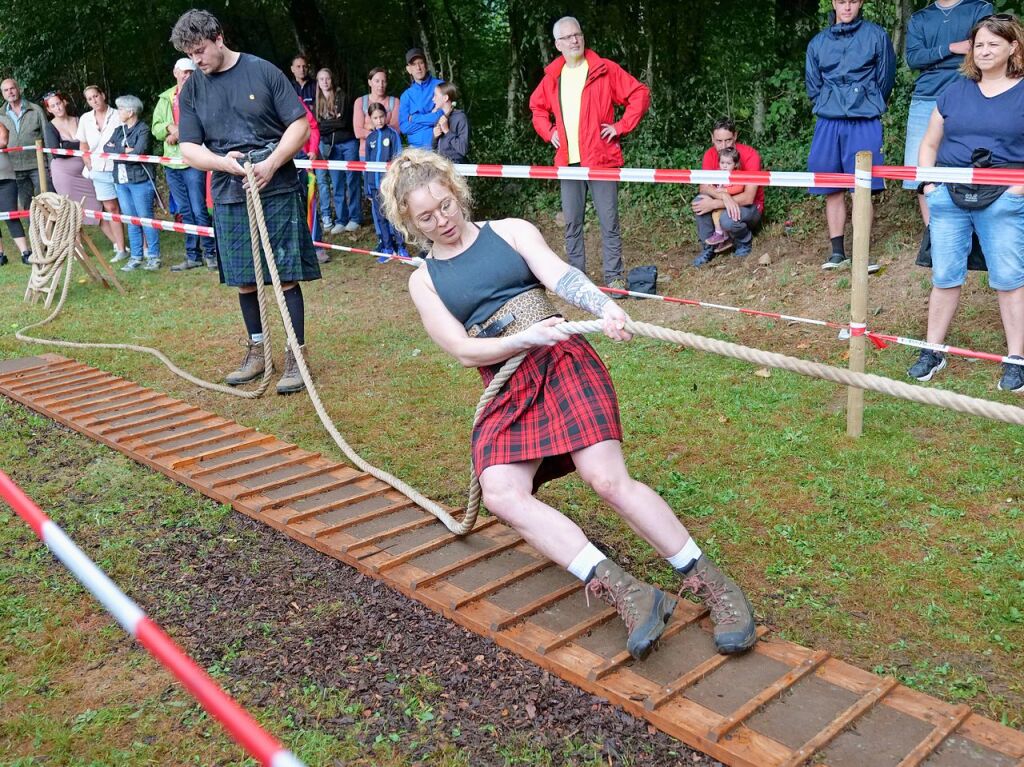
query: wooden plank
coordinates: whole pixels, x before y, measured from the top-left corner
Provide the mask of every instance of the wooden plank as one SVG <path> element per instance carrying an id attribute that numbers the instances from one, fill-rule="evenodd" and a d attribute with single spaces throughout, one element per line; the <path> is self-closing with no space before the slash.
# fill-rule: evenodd
<path id="1" fill-rule="evenodd" d="M 347 553 L 353 550 L 375 545 L 389 538 L 411 531 L 435 524 L 440 524 L 436 518 L 426 513 L 422 519 L 410 521 L 397 527 L 371 536 L 365 539 L 360 539 L 341 548 Z M 361 556 L 368 557 L 379 552 L 370 552 Z"/>
<path id="2" fill-rule="evenodd" d="M 93 394 L 103 393 L 112 389 L 110 387 L 104 388 L 106 384 L 114 385 L 120 380 L 112 376 L 101 376 L 106 380 L 91 380 L 77 385 L 64 388 L 60 388 L 51 393 L 51 396 L 63 398 L 64 395 L 74 393 L 83 393 L 87 396 Z M 27 392 L 19 394 L 22 396 L 31 396 L 43 407 L 48 407 L 47 397 L 36 398 L 37 392 Z"/>
<path id="3" fill-rule="evenodd" d="M 192 413 L 196 413 L 201 412 L 199 408 L 181 402 L 175 409 L 165 409 L 160 413 L 153 416 L 128 423 L 110 427 L 96 431 L 99 435 L 105 436 L 119 432 L 164 421 L 179 415 L 186 416 Z"/>
<path id="4" fill-rule="evenodd" d="M 517 535 L 514 539 L 471 554 L 458 561 L 449 564 L 420 579 L 414 579 L 409 586 L 414 589 L 427 586 L 437 581 L 445 579 L 451 575 L 491 557 L 513 548 L 525 542 L 523 538 Z"/>
<path id="5" fill-rule="evenodd" d="M 311 532 L 313 539 L 340 532 L 350 527 L 388 515 L 415 505 L 411 500 L 405 499 L 387 506 L 352 517 L 348 519 L 326 525 Z"/>
<path id="6" fill-rule="evenodd" d="M 92 419 L 96 417 L 122 410 L 129 404 L 143 405 L 160 400 L 170 400 L 164 394 L 152 393 L 140 397 L 125 393 L 108 399 L 119 401 L 115 404 L 106 404 L 102 407 L 91 409 L 97 402 L 93 401 L 82 407 L 76 407 L 71 409 L 79 410 L 84 418 Z M 90 428 L 96 424 L 98 420 L 90 420 Z M 83 408 L 90 407 L 89 411 Z M 62 413 L 66 412 L 62 408 Z"/>
<path id="7" fill-rule="evenodd" d="M 212 474 L 236 467 L 245 465 L 266 458 L 290 452 L 299 449 L 294 445 L 285 443 L 274 448 L 267 449 L 262 452 L 255 455 L 244 456 L 228 461 L 221 463 L 214 467 L 209 467 L 193 472 L 189 475 L 189 479 L 196 480 L 204 478 Z"/>
<path id="8" fill-rule="evenodd" d="M 254 432 L 255 436 L 234 444 L 217 448 L 170 462 L 170 469 L 178 470 L 201 463 L 207 460 L 225 455 L 252 447 L 256 447 L 277 441 L 275 437 Z"/>
<path id="9" fill-rule="evenodd" d="M 40 364 L 23 367 L 0 374 L 0 385 L 9 385 L 9 382 L 5 383 L 7 379 L 20 380 L 35 380 L 46 377 L 54 371 L 58 371 L 80 365 L 77 361 L 71 360 L 55 363 L 45 360 L 39 363 Z M 30 373 L 30 371 L 41 371 L 34 373 Z"/>
<path id="10" fill-rule="evenodd" d="M 817 752 L 824 748 L 839 734 L 858 719 L 887 695 L 899 683 L 893 678 L 883 678 L 875 688 L 841 713 L 827 726 L 808 741 L 779 767 L 800 767 Z"/>
<path id="11" fill-rule="evenodd" d="M 585 585 L 581 582 L 573 582 L 540 597 L 524 605 L 513 612 L 508 617 L 491 623 L 491 631 L 495 632 L 502 631 L 515 624 L 541 611 L 559 601 L 581 590 Z"/>
<path id="12" fill-rule="evenodd" d="M 299 464 L 305 463 L 310 460 L 318 458 L 322 455 L 318 452 L 309 454 L 302 452 L 301 454 L 291 457 L 267 467 L 263 467 L 242 472 L 238 474 L 216 480 L 211 483 L 211 487 L 218 488 L 237 483 L 267 473 Z"/>
<path id="13" fill-rule="evenodd" d="M 318 477 L 336 470 L 347 468 L 337 462 L 332 462 L 323 466 L 315 467 L 303 472 L 249 488 L 234 494 L 233 498 L 238 500 L 259 495 L 265 492 L 281 488 L 302 480 Z"/>
<path id="14" fill-rule="evenodd" d="M 77 368 L 55 375 L 51 375 L 40 381 L 34 381 L 18 380 L 7 385 L 8 388 L 17 393 L 27 393 L 29 389 L 34 397 L 50 391 L 66 388 L 71 389 L 77 384 L 101 378 L 115 378 L 102 371 L 86 367 Z"/>
<path id="15" fill-rule="evenodd" d="M 157 450 L 149 454 L 149 458 L 156 459 L 179 453 L 185 450 L 192 450 L 202 447 L 206 447 L 245 434 L 255 434 L 256 432 L 250 428 L 234 424 L 229 427 L 223 427 L 223 431 L 219 434 L 172 447 Z M 220 429 L 200 429 L 200 433 L 219 430 Z M 181 434 L 174 439 L 182 439 Z"/>
<path id="16" fill-rule="evenodd" d="M 208 420 L 212 415 L 201 410 L 198 413 L 178 421 L 159 425 L 117 438 L 116 442 L 123 444 L 131 441 L 144 439 L 146 437 L 165 432 L 171 429 L 175 429 Z M 180 414 L 187 415 L 187 411 L 184 411 Z M 134 425 L 126 427 L 134 429 Z M 178 415 L 178 413 L 173 413 L 172 415 Z"/>
<path id="17" fill-rule="evenodd" d="M 180 430 L 152 439 L 136 440 L 136 435 L 130 435 L 134 443 L 131 450 L 138 451 L 158 447 L 177 440 L 232 426 L 242 430 L 248 428 L 211 414 L 200 422 L 200 425 L 194 428 Z M 167 428 L 176 428 L 173 425 Z"/>
<path id="18" fill-rule="evenodd" d="M 536 651 L 541 655 L 546 655 L 569 644 L 579 637 L 588 633 L 617 615 L 616 610 L 612 607 L 607 607 L 602 611 L 578 623 L 566 630 L 561 632 L 552 640 L 537 646 Z"/>
<path id="19" fill-rule="evenodd" d="M 152 401 L 133 403 L 140 406 L 132 409 L 125 409 L 125 405 L 116 406 L 107 410 L 121 412 L 114 412 L 94 418 L 94 413 L 90 412 L 85 415 L 85 422 L 91 428 L 106 423 L 110 423 L 139 415 L 166 410 L 169 406 L 174 405 L 176 401 L 160 396 L 152 399 L 165 401 L 155 405 Z"/>
<path id="20" fill-rule="evenodd" d="M 390 492 L 393 488 L 374 478 L 374 482 L 380 482 L 380 486 L 367 489 L 363 492 L 342 498 L 330 500 L 309 508 L 295 512 L 286 518 L 286 524 L 293 524 L 313 518 L 329 511 L 355 504 Z M 272 508 L 282 508 L 297 501 L 332 492 L 368 479 L 373 479 L 368 475 L 359 473 L 348 477 L 340 478 L 335 483 L 301 491 L 285 499 L 277 500 L 260 507 L 261 511 Z"/>
<path id="21" fill-rule="evenodd" d="M 535 562 L 521 567 L 502 576 L 488 584 L 479 587 L 465 596 L 451 601 L 450 605 L 453 610 L 457 610 L 511 585 L 529 576 L 556 565 L 549 560 L 542 558 Z"/>
<path id="22" fill-rule="evenodd" d="M 393 555 L 386 561 L 372 567 L 375 572 L 382 572 L 410 561 L 423 555 L 434 551 L 457 540 L 456 536 L 446 530 L 444 534 L 437 538 L 426 542 L 397 555 Z M 498 523 L 498 517 L 479 517 L 471 533 L 478 533 Z"/>
<path id="23" fill-rule="evenodd" d="M 588 672 L 589 681 L 597 681 L 603 679 L 618 670 L 633 659 L 631 655 L 627 650 L 623 650 L 604 663 Z M 658 641 L 663 641 L 667 640 L 704 617 L 707 611 L 701 611 L 689 617 L 670 623 L 663 631 Z M 727 660 L 729 656 L 715 656 L 721 657 Z"/>
<path id="24" fill-rule="evenodd" d="M 939 725 L 900 762 L 896 767 L 919 767 L 952 733 L 956 731 L 971 714 L 971 708 L 964 703 L 956 708 L 953 714 L 948 717 L 946 721 Z"/>
<path id="25" fill-rule="evenodd" d="M 58 412 L 63 412 L 63 406 L 75 402 L 80 402 L 94 396 L 96 392 L 91 391 L 81 394 L 51 398 L 49 403 L 44 406 L 49 409 L 57 410 L 58 406 L 61 408 Z M 148 391 L 131 382 L 123 381 L 113 386 L 107 388 L 106 392 L 117 392 L 127 394 L 134 392 L 141 392 Z M 89 400 L 92 402 L 102 402 L 111 400 L 113 397 L 96 400 Z"/>
<path id="26" fill-rule="evenodd" d="M 818 651 L 808 657 L 802 662 L 745 703 L 708 732 L 708 737 L 713 741 L 719 741 L 736 727 L 745 721 L 760 708 L 788 690 L 797 682 L 816 669 L 830 657 L 829 653 L 824 651 Z"/>

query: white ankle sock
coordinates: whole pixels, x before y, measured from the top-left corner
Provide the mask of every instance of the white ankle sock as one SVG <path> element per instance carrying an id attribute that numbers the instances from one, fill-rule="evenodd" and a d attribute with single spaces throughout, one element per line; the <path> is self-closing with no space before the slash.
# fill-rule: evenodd
<path id="1" fill-rule="evenodd" d="M 264 334 L 262 333 L 251 334 L 251 338 L 250 340 L 254 343 L 262 343 L 264 339 Z"/>
<path id="2" fill-rule="evenodd" d="M 702 551 L 693 538 L 690 538 L 681 550 L 671 557 L 666 558 L 670 565 L 676 570 L 684 573 L 689 571 L 694 563 L 701 557 Z"/>
<path id="3" fill-rule="evenodd" d="M 586 545 L 575 557 L 567 568 L 569 572 L 584 582 L 589 578 L 597 564 L 607 558 L 598 548 L 588 541 Z"/>

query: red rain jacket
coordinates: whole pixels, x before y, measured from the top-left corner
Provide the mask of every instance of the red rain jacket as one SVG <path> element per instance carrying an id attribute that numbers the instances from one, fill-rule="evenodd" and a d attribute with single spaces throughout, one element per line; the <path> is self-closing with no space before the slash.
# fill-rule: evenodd
<path id="1" fill-rule="evenodd" d="M 585 55 L 589 68 L 582 95 L 579 131 L 581 165 L 587 167 L 617 168 L 623 165 L 620 138 L 634 129 L 649 107 L 650 93 L 648 88 L 614 62 L 600 57 L 588 48 Z M 561 140 L 554 159 L 555 166 L 568 166 L 568 151 L 560 101 L 559 87 L 561 71 L 565 63 L 564 57 L 560 56 L 545 68 L 545 74 L 529 100 L 533 126 L 538 135 L 549 144 L 553 133 L 557 129 Z M 600 137 L 601 124 L 612 124 L 619 134 L 610 143 Z M 617 123 L 614 119 L 615 105 L 625 106 L 624 114 Z"/>

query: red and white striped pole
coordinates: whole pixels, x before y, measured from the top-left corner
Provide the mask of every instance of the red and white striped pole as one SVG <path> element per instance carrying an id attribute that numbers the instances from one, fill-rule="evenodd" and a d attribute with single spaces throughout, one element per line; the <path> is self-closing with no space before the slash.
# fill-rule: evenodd
<path id="1" fill-rule="evenodd" d="M 145 615 L 139 606 L 120 590 L 118 586 L 89 559 L 77 546 L 4 472 L 0 471 L 0 495 L 29 526 L 50 550 L 96 598 L 127 632 L 144 647 L 187 688 L 209 714 L 218 720 L 239 744 L 265 767 L 304 767 L 303 763 L 263 728 L 215 683 L 212 678 L 181 650 L 165 632 Z"/>

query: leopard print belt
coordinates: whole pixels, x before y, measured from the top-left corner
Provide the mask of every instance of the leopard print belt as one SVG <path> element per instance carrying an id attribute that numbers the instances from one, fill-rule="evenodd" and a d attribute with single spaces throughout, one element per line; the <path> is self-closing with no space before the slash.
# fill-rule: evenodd
<path id="1" fill-rule="evenodd" d="M 517 333 L 540 321 L 559 314 L 542 286 L 524 292 L 509 300 L 489 318 L 484 322 L 473 325 L 468 331 L 469 336 L 482 338 L 501 337 Z"/>

